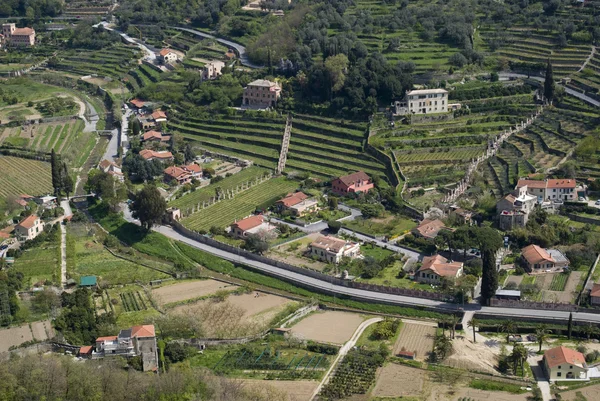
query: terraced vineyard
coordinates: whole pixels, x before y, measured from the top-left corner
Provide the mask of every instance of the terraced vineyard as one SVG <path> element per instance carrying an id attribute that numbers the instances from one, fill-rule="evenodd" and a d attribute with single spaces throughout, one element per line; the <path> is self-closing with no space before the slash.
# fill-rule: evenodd
<path id="1" fill-rule="evenodd" d="M 362 150 L 365 134 L 366 124 L 342 121 L 329 118 L 304 115 L 296 115 L 293 120 L 291 140 L 285 172 L 306 172 L 313 176 L 326 179 L 360 170 L 385 178 L 385 168 L 379 161 L 366 154 Z M 204 120 L 193 118 L 184 118 L 176 116 L 169 121 L 169 128 L 182 134 L 184 138 L 198 142 L 200 147 L 252 160 L 256 165 L 274 170 L 277 164 L 285 125 L 284 119 L 271 120 L 257 119 L 235 116 L 220 120 Z"/>
<path id="2" fill-rule="evenodd" d="M 105 76 L 117 79 L 121 78 L 127 74 L 127 72 L 137 64 L 137 48 L 120 44 L 95 51 L 88 51 L 74 50 L 66 53 L 62 53 L 59 57 L 59 63 L 52 68 L 54 69 L 64 71 L 74 74 L 87 75 L 98 74 L 96 75 Z"/>
<path id="3" fill-rule="evenodd" d="M 379 123 L 377 135 L 371 139 L 371 144 L 392 154 L 397 164 L 408 179 L 410 187 L 452 184 L 462 178 L 467 164 L 473 159 L 484 153 L 487 147 L 488 140 L 525 119 L 537 108 L 532 99 L 533 88 L 521 82 L 489 85 L 489 83 L 475 81 L 462 85 L 458 85 L 450 93 L 450 99 L 459 99 L 465 109 L 468 107 L 470 114 L 454 117 L 450 114 L 440 120 L 414 116 L 410 125 L 398 124 L 392 129 Z M 496 161 L 492 167 L 499 169 L 501 161 Z M 516 172 L 509 172 L 514 176 Z M 504 181 L 509 181 L 507 176 Z"/>
<path id="4" fill-rule="evenodd" d="M 184 211 L 184 215 L 187 215 L 186 210 L 210 199 L 215 196 L 215 189 L 217 186 L 224 191 L 235 189 L 239 185 L 248 181 L 252 181 L 266 174 L 268 170 L 259 167 L 253 166 L 231 176 L 225 178 L 217 183 L 194 191 L 170 202 L 168 206 L 177 207 Z"/>
<path id="5" fill-rule="evenodd" d="M 496 194 L 504 194 L 513 189 L 518 178 L 534 172 L 548 172 L 555 168 L 570 155 L 580 141 L 596 127 L 599 121 L 598 115 L 593 113 L 594 109 L 582 102 L 572 97 L 567 97 L 561 103 L 547 110 L 527 129 L 517 135 L 513 135 L 502 147 L 495 158 L 490 159 L 484 169 L 485 178 Z M 589 177 L 598 174 L 592 171 Z"/>
<path id="6" fill-rule="evenodd" d="M 46 194 L 52 191 L 50 167 L 49 163 L 34 160 L 5 156 L 0 156 L 0 192 L 0 197 L 5 198 L 9 196 L 18 196 L 21 194 L 28 194 L 33 196 Z"/>
<path id="7" fill-rule="evenodd" d="M 567 86 L 580 92 L 584 92 L 589 96 L 593 97 L 597 100 L 600 100 L 600 49 L 597 48 L 596 51 L 583 70 L 570 76 L 571 80 Z"/>
<path id="8" fill-rule="evenodd" d="M 224 228 L 237 220 L 247 217 L 259 207 L 265 207 L 273 203 L 284 195 L 296 189 L 299 184 L 295 181 L 289 180 L 284 177 L 277 177 L 249 189 L 237 195 L 232 199 L 228 200 L 224 200 L 182 219 L 182 223 L 188 228 L 199 231 L 207 231 L 213 226 Z"/>

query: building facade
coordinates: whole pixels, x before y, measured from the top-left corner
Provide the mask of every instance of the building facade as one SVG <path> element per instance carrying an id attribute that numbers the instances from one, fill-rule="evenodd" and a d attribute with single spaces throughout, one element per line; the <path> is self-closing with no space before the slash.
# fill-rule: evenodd
<path id="1" fill-rule="evenodd" d="M 154 325 L 144 325 L 140 326 L 134 326 L 129 329 L 121 330 L 117 336 L 112 336 L 100 337 L 96 339 L 95 352 L 92 352 L 92 358 L 99 358 L 115 356 L 131 357 L 136 356 L 141 356 L 142 360 L 143 371 L 156 371 L 158 367 L 158 353 Z M 83 351 L 84 352 L 88 351 L 86 346 Z"/>
<path id="2" fill-rule="evenodd" d="M 320 236 L 310 244 L 311 256 L 313 256 L 324 262 L 334 264 L 338 264 L 344 256 L 353 259 L 360 256 L 360 244 L 331 236 Z"/>
<path id="3" fill-rule="evenodd" d="M 373 187 L 374 189 L 374 184 L 372 180 L 365 172 L 360 171 L 355 173 L 337 178 L 332 181 L 332 191 L 338 195 L 343 196 L 347 195 L 351 193 L 369 192 Z"/>
<path id="4" fill-rule="evenodd" d="M 31 47 L 35 45 L 35 40 L 36 34 L 34 28 L 16 28 L 15 23 L 9 23 L 5 24 L 2 24 L 2 34 L 4 38 L 5 43 L 11 46 L 24 47 Z"/>
<path id="5" fill-rule="evenodd" d="M 512 193 L 504 197 L 497 203 L 496 208 L 498 215 L 499 226 L 501 230 L 510 230 L 516 227 L 524 227 L 527 223 L 530 213 L 533 211 L 538 200 L 537 196 L 529 193 L 529 187 L 526 185 L 519 187 Z"/>
<path id="6" fill-rule="evenodd" d="M 529 245 L 521 250 L 522 257 L 529 271 L 533 273 L 556 271 L 560 271 L 569 265 L 569 261 L 558 249 L 545 249 L 535 245 Z"/>
<path id="7" fill-rule="evenodd" d="M 441 89 L 424 89 L 422 90 L 417 90 L 407 91 L 403 101 L 398 101 L 394 103 L 395 109 L 395 115 L 415 114 L 448 113 L 448 91 Z"/>
<path id="8" fill-rule="evenodd" d="M 589 380 L 588 375 L 588 367 L 585 360 L 585 356 L 581 353 L 563 346 L 562 346 L 546 350 L 543 357 L 543 366 L 547 376 L 550 381 L 579 380 L 585 381 Z"/>
<path id="9" fill-rule="evenodd" d="M 163 63 L 168 64 L 175 63 L 178 59 L 178 55 L 174 52 L 168 49 L 162 49 L 159 53 L 159 58 Z"/>
<path id="10" fill-rule="evenodd" d="M 313 198 L 308 198 L 310 197 L 302 192 L 295 192 L 287 195 L 283 198 L 277 201 L 275 205 L 276 209 L 280 212 L 289 211 L 291 215 L 296 216 L 301 216 L 318 210 L 318 202 Z"/>
<path id="11" fill-rule="evenodd" d="M 422 283 L 433 284 L 439 284 L 444 279 L 454 280 L 463 274 L 463 263 L 457 262 L 449 262 L 447 259 L 440 255 L 435 255 L 433 256 L 423 258 L 422 266 L 418 270 L 415 275 L 415 280 Z"/>
<path id="12" fill-rule="evenodd" d="M 539 180 L 519 179 L 516 189 L 526 187 L 527 193 L 537 196 L 539 200 L 543 201 L 550 200 L 573 201 L 577 199 L 576 186 L 577 184 L 575 179 L 553 179 Z"/>
<path id="13" fill-rule="evenodd" d="M 217 78 L 222 75 L 222 70 L 225 66 L 225 62 L 214 60 L 204 65 L 202 69 L 202 73 L 201 75 L 203 80 L 212 80 Z"/>
<path id="14" fill-rule="evenodd" d="M 255 80 L 247 85 L 244 89 L 243 96 L 242 106 L 252 108 L 267 108 L 276 106 L 277 102 L 281 95 L 281 88 L 278 83 L 265 80 Z"/>
<path id="15" fill-rule="evenodd" d="M 15 227 L 15 235 L 19 241 L 24 241 L 31 240 L 38 236 L 44 230 L 44 226 L 42 220 L 38 216 L 34 215 L 30 215 L 24 219 L 18 224 Z"/>

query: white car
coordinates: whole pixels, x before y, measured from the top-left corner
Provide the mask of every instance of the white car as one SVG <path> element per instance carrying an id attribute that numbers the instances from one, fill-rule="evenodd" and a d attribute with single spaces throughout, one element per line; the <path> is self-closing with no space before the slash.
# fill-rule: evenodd
<path id="1" fill-rule="evenodd" d="M 598 200 L 596 200 L 595 205 L 600 205 L 600 199 Z"/>
<path id="2" fill-rule="evenodd" d="M 579 200 L 580 202 L 584 202 L 587 200 L 583 197 L 579 197 L 578 201 Z"/>

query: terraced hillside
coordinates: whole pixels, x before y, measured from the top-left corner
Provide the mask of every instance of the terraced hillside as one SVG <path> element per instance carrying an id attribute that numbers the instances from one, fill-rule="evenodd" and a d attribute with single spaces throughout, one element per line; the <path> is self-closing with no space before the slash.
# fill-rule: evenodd
<path id="1" fill-rule="evenodd" d="M 594 53 L 585 66 L 583 70 L 569 76 L 571 79 L 567 86 L 578 91 L 583 92 L 592 97 L 600 101 L 600 49 L 597 48 Z"/>
<path id="2" fill-rule="evenodd" d="M 342 121 L 329 118 L 304 115 L 295 115 L 293 121 L 290 147 L 285 172 L 307 172 L 312 176 L 327 179 L 360 170 L 376 175 L 385 180 L 385 167 L 380 162 L 363 152 L 366 124 Z M 257 165 L 274 170 L 278 161 L 285 124 L 283 119 L 272 120 L 256 119 L 234 116 L 216 120 L 207 120 L 192 118 L 182 118 L 176 116 L 169 121 L 169 127 L 173 130 L 179 132 L 187 139 L 198 143 L 199 147 L 218 152 L 225 153 L 251 160 Z"/>
<path id="3" fill-rule="evenodd" d="M 83 75 L 90 75 L 95 74 L 110 77 L 117 79 L 121 78 L 132 68 L 137 64 L 137 48 L 120 44 L 95 51 L 83 50 L 73 50 L 59 55 L 59 61 L 57 65 L 52 66 L 53 69 L 64 71 L 74 74 Z"/>
<path id="4" fill-rule="evenodd" d="M 462 178 L 467 164 L 473 159 L 484 153 L 489 140 L 505 130 L 527 118 L 537 107 L 533 102 L 533 88 L 524 82 L 517 82 L 491 85 L 483 82 L 476 81 L 457 86 L 450 92 L 450 99 L 461 102 L 464 114 L 454 117 L 450 114 L 436 118 L 413 116 L 411 124 L 397 123 L 393 129 L 381 127 L 370 143 L 390 153 L 409 182 L 410 187 L 443 185 L 455 183 Z"/>
<path id="5" fill-rule="evenodd" d="M 584 138 L 596 127 L 599 121 L 598 114 L 591 107 L 576 99 L 569 97 L 554 107 L 545 110 L 543 114 L 525 131 L 511 137 L 502 147 L 496 157 L 490 159 L 485 167 L 485 177 L 495 193 L 499 195 L 507 193 L 513 188 L 518 178 L 534 172 L 551 172 L 570 156 L 577 145 Z M 597 165 L 590 163 L 589 165 L 583 164 L 579 168 L 597 169 Z M 591 176 L 600 175 L 592 171 Z"/>
<path id="6" fill-rule="evenodd" d="M 535 63 L 543 65 L 550 59 L 553 67 L 555 76 L 561 77 L 576 73 L 591 53 L 592 45 L 576 44 L 569 44 L 565 46 L 559 46 L 557 34 L 544 31 L 537 31 L 533 33 L 531 27 L 511 27 L 505 30 L 499 31 L 497 27 L 488 26 L 480 30 L 480 34 L 486 43 L 486 49 L 496 56 L 502 57 L 510 62 L 520 62 Z"/>

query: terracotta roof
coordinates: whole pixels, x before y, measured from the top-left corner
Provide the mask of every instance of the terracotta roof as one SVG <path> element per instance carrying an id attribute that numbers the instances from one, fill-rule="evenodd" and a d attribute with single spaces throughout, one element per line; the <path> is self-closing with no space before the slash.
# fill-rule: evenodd
<path id="1" fill-rule="evenodd" d="M 522 256 L 526 259 L 528 263 L 533 264 L 537 264 L 549 261 L 550 262 L 555 262 L 551 256 L 545 249 L 540 247 L 536 245 L 530 245 L 522 249 Z"/>
<path id="2" fill-rule="evenodd" d="M 256 227 L 262 224 L 264 220 L 262 215 L 254 215 L 238 221 L 232 224 L 232 226 L 236 226 L 238 228 L 243 231 L 246 231 Z"/>
<path id="3" fill-rule="evenodd" d="M 370 180 L 370 178 L 367 174 L 362 171 L 361 171 L 348 175 L 339 177 L 338 179 L 343 183 L 348 186 L 354 185 L 357 181 L 361 180 L 366 181 Z"/>
<path id="4" fill-rule="evenodd" d="M 193 173 L 198 173 L 202 172 L 202 167 L 195 163 L 191 163 L 183 167 L 185 168 L 185 169 Z"/>
<path id="5" fill-rule="evenodd" d="M 140 108 L 144 107 L 145 103 L 145 102 L 141 100 L 136 98 L 137 99 L 131 99 L 129 103 L 133 104 L 135 107 Z"/>
<path id="6" fill-rule="evenodd" d="M 595 297 L 600 297 L 600 284 L 596 283 L 595 285 L 594 283 L 590 293 L 590 296 Z"/>
<path id="7" fill-rule="evenodd" d="M 547 188 L 575 188 L 576 186 L 576 180 L 572 179 L 548 179 L 547 182 Z"/>
<path id="8" fill-rule="evenodd" d="M 162 133 L 154 130 L 151 130 L 143 134 L 142 139 L 144 141 L 145 141 L 156 138 L 157 139 L 162 140 Z"/>
<path id="9" fill-rule="evenodd" d="M 311 243 L 311 247 L 315 247 L 336 253 L 340 252 L 346 245 L 354 245 L 355 243 L 348 242 L 345 240 L 341 239 L 331 236 L 319 236 L 316 240 Z"/>
<path id="10" fill-rule="evenodd" d="M 32 229 L 30 228 L 34 227 L 36 220 L 40 219 L 39 218 L 38 216 L 34 215 L 30 215 L 21 221 L 18 225 L 27 229 Z"/>
<path id="11" fill-rule="evenodd" d="M 159 110 L 152 112 L 152 118 L 156 120 L 156 119 L 160 119 L 162 118 L 166 119 L 167 117 L 166 113 L 160 110 Z"/>
<path id="12" fill-rule="evenodd" d="M 131 337 L 154 337 L 155 335 L 155 329 L 154 325 L 143 325 L 139 326 L 133 326 L 131 329 Z"/>
<path id="13" fill-rule="evenodd" d="M 82 355 L 89 354 L 92 352 L 93 346 L 84 346 L 79 348 L 79 354 L 84 354 Z"/>
<path id="14" fill-rule="evenodd" d="M 0 239 L 6 239 L 10 238 L 10 234 L 4 231 L 0 231 Z"/>
<path id="15" fill-rule="evenodd" d="M 437 219 L 434 220 L 424 219 L 415 229 L 421 236 L 429 238 L 435 238 L 442 229 L 446 228 L 445 224 L 441 220 Z"/>
<path id="16" fill-rule="evenodd" d="M 418 90 L 414 90 L 407 92 L 408 95 L 412 95 L 429 94 L 441 94 L 448 93 L 448 91 L 444 89 L 422 89 Z"/>
<path id="17" fill-rule="evenodd" d="M 458 272 L 463 266 L 463 264 L 459 262 L 454 262 L 448 263 L 448 260 L 444 257 L 440 255 L 436 255 L 429 257 L 424 257 L 422 264 L 418 271 L 423 271 L 430 270 L 438 275 L 442 277 L 456 277 Z"/>
<path id="18" fill-rule="evenodd" d="M 300 203 L 308 198 L 308 195 L 307 195 L 302 192 L 297 192 L 293 193 L 289 193 L 283 198 L 276 202 L 282 204 L 286 207 L 290 207 L 296 205 Z"/>
<path id="19" fill-rule="evenodd" d="M 21 198 L 24 199 L 33 199 L 36 197 L 26 194 L 22 194 L 18 196 Z"/>
<path id="20" fill-rule="evenodd" d="M 530 188 L 543 189 L 547 188 L 546 187 L 546 181 L 538 180 L 519 179 L 518 183 L 517 184 L 517 188 L 522 188 L 520 187 L 526 186 Z"/>
<path id="21" fill-rule="evenodd" d="M 102 337 L 98 337 L 96 340 L 96 342 L 114 341 L 117 340 L 118 337 L 116 336 L 106 336 Z"/>
<path id="22" fill-rule="evenodd" d="M 189 173 L 182 168 L 174 166 L 170 166 L 164 170 L 164 174 L 168 175 L 174 178 L 178 178 Z"/>
<path id="23" fill-rule="evenodd" d="M 144 149 L 139 153 L 144 159 L 148 160 L 153 158 L 162 159 L 169 159 L 173 157 L 172 153 L 168 151 L 161 151 L 157 152 L 149 149 Z"/>
<path id="24" fill-rule="evenodd" d="M 544 356 L 548 367 L 552 368 L 562 364 L 567 364 L 574 365 L 580 367 L 585 367 L 586 365 L 585 358 L 583 354 L 579 352 L 563 346 L 559 346 L 545 351 Z"/>
<path id="25" fill-rule="evenodd" d="M 171 53 L 174 53 L 175 54 L 172 50 L 168 49 L 161 49 L 161 52 L 160 50 L 159 54 L 164 57 L 165 56 Z"/>
<path id="26" fill-rule="evenodd" d="M 17 28 L 13 31 L 11 35 L 14 36 L 29 36 L 33 34 L 35 34 L 35 30 L 32 28 L 24 27 L 26 28 Z"/>

